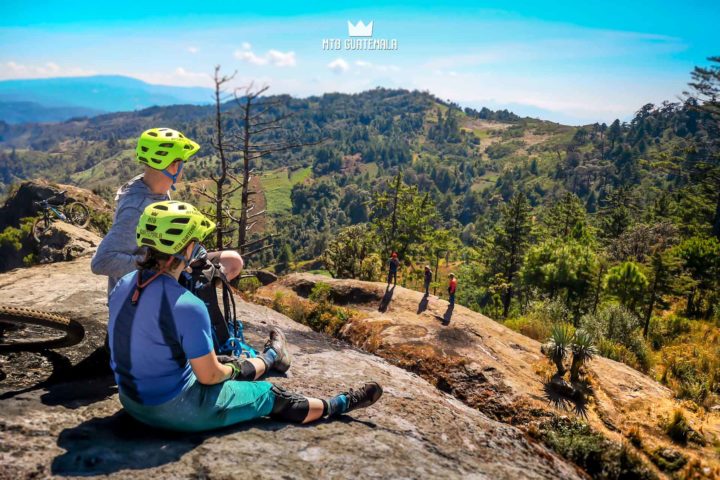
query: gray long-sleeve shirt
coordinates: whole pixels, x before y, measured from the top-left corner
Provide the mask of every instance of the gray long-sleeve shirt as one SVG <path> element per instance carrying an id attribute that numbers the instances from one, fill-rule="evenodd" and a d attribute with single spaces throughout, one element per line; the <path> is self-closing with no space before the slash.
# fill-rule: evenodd
<path id="1" fill-rule="evenodd" d="M 170 199 L 169 194 L 154 194 L 144 182 L 142 174 L 135 177 L 118 189 L 115 199 L 117 205 L 111 229 L 101 242 L 91 262 L 91 270 L 95 274 L 108 276 L 108 295 L 121 277 L 135 270 L 138 257 L 135 253 L 137 249 L 136 238 L 136 229 L 140 216 L 147 205 L 156 202 Z"/>

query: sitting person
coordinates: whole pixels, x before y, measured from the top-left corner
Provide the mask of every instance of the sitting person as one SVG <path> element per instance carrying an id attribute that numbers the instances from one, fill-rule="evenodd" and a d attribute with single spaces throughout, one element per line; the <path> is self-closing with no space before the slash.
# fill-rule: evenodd
<path id="1" fill-rule="evenodd" d="M 139 219 L 145 207 L 152 203 L 170 199 L 169 193 L 181 179 L 184 165 L 198 152 L 200 146 L 176 130 L 165 128 L 153 128 L 143 132 L 138 140 L 135 158 L 137 163 L 143 166 L 143 173 L 135 177 L 118 189 L 116 197 L 117 206 L 113 220 L 113 225 L 100 243 L 91 261 L 91 270 L 95 274 L 108 276 L 108 296 L 119 279 L 127 273 L 134 272 L 139 256 L 136 251 L 135 232 Z M 244 265 L 241 256 L 235 250 L 206 252 L 208 261 L 218 263 L 228 280 L 232 280 L 239 275 Z"/>
<path id="2" fill-rule="evenodd" d="M 273 329 L 262 353 L 256 358 L 218 357 L 214 351 L 210 319 L 205 304 L 177 282 L 180 274 L 202 249 L 200 242 L 215 228 L 214 224 L 190 204 L 174 201 L 161 201 L 145 207 L 136 230 L 136 243 L 148 251 L 136 270 L 122 277 L 110 295 L 108 333 L 112 367 L 118 384 L 120 401 L 128 413 L 145 424 L 178 431 L 204 431 L 266 416 L 283 421 L 306 423 L 372 405 L 382 396 L 382 387 L 373 382 L 325 400 L 295 394 L 269 382 L 256 380 L 270 369 L 286 371 L 291 363 L 284 336 L 279 329 Z"/>

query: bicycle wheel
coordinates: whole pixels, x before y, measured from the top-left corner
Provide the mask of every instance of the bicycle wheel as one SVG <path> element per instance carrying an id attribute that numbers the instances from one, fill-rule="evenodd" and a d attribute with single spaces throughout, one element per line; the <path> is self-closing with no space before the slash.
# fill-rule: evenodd
<path id="1" fill-rule="evenodd" d="M 35 240 L 39 243 L 43 234 L 48 230 L 52 222 L 49 218 L 39 217 L 33 224 L 32 231 L 32 235 Z"/>
<path id="2" fill-rule="evenodd" d="M 57 314 L 21 307 L 0 306 L 0 353 L 23 351 L 36 351 L 73 346 L 81 342 L 84 337 L 84 328 L 80 323 Z"/>
<path id="3" fill-rule="evenodd" d="M 74 225 L 79 227 L 84 228 L 88 225 L 90 219 L 90 215 L 88 207 L 84 204 L 80 202 L 72 202 L 65 210 L 66 215 L 70 223 Z"/>

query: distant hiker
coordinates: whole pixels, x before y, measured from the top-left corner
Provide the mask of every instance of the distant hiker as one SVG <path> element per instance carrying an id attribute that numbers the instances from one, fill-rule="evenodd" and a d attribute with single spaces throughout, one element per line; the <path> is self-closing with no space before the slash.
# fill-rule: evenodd
<path id="1" fill-rule="evenodd" d="M 389 261 L 389 270 L 387 282 L 389 288 L 390 283 L 392 278 L 393 285 L 396 285 L 397 281 L 397 273 L 400 262 L 399 261 L 397 252 L 393 252 Z"/>
<path id="2" fill-rule="evenodd" d="M 449 276 L 449 283 L 448 287 L 449 301 L 450 306 L 454 306 L 455 300 L 455 295 L 457 287 L 457 280 L 454 273 L 450 273 Z"/>
<path id="3" fill-rule="evenodd" d="M 429 290 L 430 284 L 432 280 L 432 273 L 430 265 L 426 265 L 424 271 L 424 283 L 425 297 L 429 297 Z"/>
<path id="4" fill-rule="evenodd" d="M 326 417 L 333 417 L 374 404 L 384 392 L 376 382 L 365 383 L 361 388 L 348 390 L 325 400 L 292 393 L 270 382 L 256 380 L 269 370 L 287 371 L 292 364 L 285 337 L 279 329 L 273 327 L 263 352 L 255 358 L 217 356 L 213 346 L 213 332 L 206 304 L 178 283 L 180 275 L 202 248 L 201 241 L 215 229 L 215 224 L 190 204 L 174 201 L 164 201 L 149 205 L 143 211 L 133 232 L 137 246 L 147 246 L 146 255 L 137 270 L 122 276 L 110 294 L 108 330 L 112 367 L 119 389 L 119 400 L 129 414 L 146 425 L 173 430 L 197 432 L 219 428 L 266 416 L 284 422 L 307 423 Z"/>
<path id="5" fill-rule="evenodd" d="M 168 128 L 153 128 L 143 132 L 138 141 L 136 149 L 136 161 L 144 166 L 144 172 L 129 181 L 118 189 L 115 199 L 117 205 L 111 229 L 100 243 L 91 263 L 92 273 L 108 276 L 108 296 L 120 277 L 136 269 L 136 262 L 142 259 L 136 244 L 135 229 L 144 208 L 151 203 L 170 199 L 169 190 L 175 190 L 175 183 L 180 180 L 184 164 L 200 149 L 199 145 L 179 132 Z M 243 268 L 243 260 L 236 251 L 207 252 L 207 260 L 219 262 L 228 280 L 237 277 Z"/>

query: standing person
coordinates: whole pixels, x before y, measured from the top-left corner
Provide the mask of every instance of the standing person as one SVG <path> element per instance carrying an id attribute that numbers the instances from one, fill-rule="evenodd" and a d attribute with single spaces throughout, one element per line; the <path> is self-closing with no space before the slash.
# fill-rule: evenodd
<path id="1" fill-rule="evenodd" d="M 145 208 L 134 231 L 137 245 L 147 247 L 147 253 L 137 270 L 124 275 L 110 294 L 108 330 L 112 367 L 118 386 L 120 403 L 131 416 L 148 425 L 172 430 L 197 432 L 219 428 L 266 416 L 284 422 L 307 423 L 367 407 L 378 401 L 383 392 L 379 384 L 370 382 L 357 389 L 351 389 L 326 399 L 312 398 L 290 392 L 275 384 L 256 380 L 270 369 L 285 371 L 291 366 L 283 335 L 273 328 L 264 351 L 258 358 L 217 357 L 213 348 L 213 335 L 208 309 L 202 301 L 178 283 L 180 275 L 201 248 L 201 242 L 216 226 L 189 203 L 166 201 L 152 204 Z"/>
<path id="2" fill-rule="evenodd" d="M 426 265 L 424 271 L 424 283 L 425 297 L 429 297 L 429 288 L 432 281 L 432 273 L 430 265 Z"/>
<path id="3" fill-rule="evenodd" d="M 100 243 L 91 263 L 91 270 L 95 274 L 108 276 L 108 296 L 121 277 L 135 270 L 137 261 L 142 260 L 137 251 L 135 228 L 145 207 L 151 203 L 170 199 L 169 190 L 175 190 L 175 184 L 180 180 L 184 164 L 200 149 L 199 145 L 176 130 L 165 128 L 153 128 L 142 132 L 136 148 L 136 161 L 144 166 L 144 171 L 119 188 L 115 199 L 117 205 L 111 229 Z M 207 261 L 218 260 L 228 280 L 237 277 L 243 268 L 243 260 L 236 251 L 207 252 Z"/>
<path id="4" fill-rule="evenodd" d="M 454 273 L 450 273 L 449 276 L 449 287 L 448 285 L 449 303 L 452 308 L 453 307 L 455 303 L 455 295 L 457 287 L 457 280 Z"/>
<path id="5" fill-rule="evenodd" d="M 393 252 L 389 261 L 389 270 L 387 282 L 389 288 L 390 283 L 392 278 L 393 285 L 396 285 L 397 281 L 397 274 L 399 263 L 398 254 L 395 252 Z"/>

